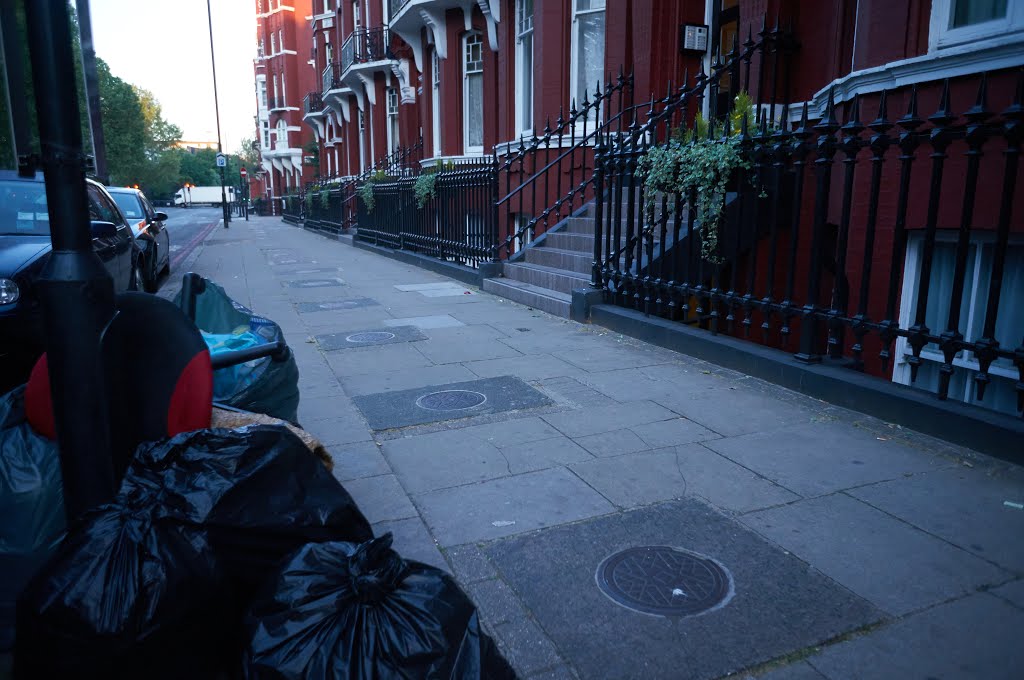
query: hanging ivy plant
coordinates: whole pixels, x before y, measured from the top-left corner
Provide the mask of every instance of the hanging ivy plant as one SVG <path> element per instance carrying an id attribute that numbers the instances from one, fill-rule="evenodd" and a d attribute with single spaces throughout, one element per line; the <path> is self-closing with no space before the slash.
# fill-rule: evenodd
<path id="1" fill-rule="evenodd" d="M 722 213 L 724 209 L 728 183 L 738 169 L 750 169 L 752 164 L 740 145 L 738 134 L 745 115 L 749 127 L 754 126 L 753 104 L 748 94 L 742 91 L 735 99 L 725 137 L 708 139 L 708 123 L 698 113 L 693 129 L 681 129 L 674 132 L 666 145 L 653 147 L 638 161 L 637 172 L 646 185 L 644 210 L 652 213 L 657 193 L 675 193 L 687 200 L 696 193 L 696 218 L 702 237 L 701 256 L 711 263 L 720 263 L 721 259 L 716 254 Z"/>
<path id="2" fill-rule="evenodd" d="M 319 191 L 319 202 L 321 209 L 326 210 L 329 208 L 329 199 L 330 193 L 329 189 L 325 187 Z"/>
<path id="3" fill-rule="evenodd" d="M 414 185 L 414 191 L 416 198 L 417 206 L 422 209 L 428 201 L 436 197 L 436 169 L 430 168 L 418 176 Z"/>
<path id="4" fill-rule="evenodd" d="M 362 201 L 368 213 L 372 213 L 375 206 L 374 186 L 374 182 L 368 179 L 357 189 L 357 194 Z"/>
<path id="5" fill-rule="evenodd" d="M 311 189 L 306 192 L 303 200 L 305 207 L 307 213 L 311 212 L 313 205 L 314 191 Z"/>

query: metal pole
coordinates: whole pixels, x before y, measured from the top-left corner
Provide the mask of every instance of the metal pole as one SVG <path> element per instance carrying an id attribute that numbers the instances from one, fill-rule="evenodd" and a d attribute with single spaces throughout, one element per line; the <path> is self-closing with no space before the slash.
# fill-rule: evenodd
<path id="1" fill-rule="evenodd" d="M 26 90 L 25 83 L 25 65 L 22 58 L 23 42 L 19 33 L 14 0 L 0 0 L 0 25 L 2 32 L 4 71 L 6 78 L 5 94 L 11 127 L 10 132 L 14 157 L 14 163 L 23 175 L 34 176 L 36 168 L 29 158 L 32 152 L 28 106 L 23 95 Z"/>
<path id="2" fill-rule="evenodd" d="M 25 3 L 42 164 L 44 175 L 53 251 L 42 271 L 37 286 L 42 304 L 51 395 L 60 450 L 66 514 L 70 521 L 89 509 L 112 499 L 115 490 L 111 453 L 108 407 L 102 366 L 101 335 L 115 311 L 113 281 L 92 249 L 79 109 L 73 82 L 74 66 L 67 0 L 36 0 Z"/>
<path id="3" fill-rule="evenodd" d="M 223 153 L 222 149 L 220 123 L 219 118 L 219 104 L 217 92 L 216 73 L 212 24 L 212 15 L 210 7 L 210 0 L 207 0 L 209 33 L 210 39 L 211 58 L 215 105 L 218 145 L 218 154 Z M 224 228 L 229 228 L 230 218 L 226 196 L 225 183 L 225 171 L 224 167 L 219 167 L 220 175 L 222 195 L 222 209 L 224 224 Z"/>
<path id="4" fill-rule="evenodd" d="M 75 0 L 78 14 L 85 88 L 92 141 L 92 147 L 96 174 L 100 182 L 108 185 L 109 181 L 105 151 L 105 139 L 101 113 L 96 58 L 91 31 L 89 0 Z"/>

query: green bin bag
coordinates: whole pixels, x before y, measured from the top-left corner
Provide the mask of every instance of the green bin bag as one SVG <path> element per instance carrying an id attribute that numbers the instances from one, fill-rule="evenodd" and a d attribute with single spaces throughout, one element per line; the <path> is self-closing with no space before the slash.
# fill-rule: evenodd
<path id="1" fill-rule="evenodd" d="M 215 371 L 215 401 L 242 410 L 264 414 L 296 424 L 299 399 L 298 381 L 299 373 L 293 354 L 289 351 L 286 360 L 276 361 L 269 357 Z M 219 285 L 207 280 L 204 292 L 196 298 L 196 324 L 203 333 L 212 354 L 244 347 L 260 341 L 271 343 L 284 340 L 283 331 L 275 322 L 257 315 L 239 303 L 231 299 Z M 238 336 L 237 342 L 233 342 L 224 336 Z M 180 307 L 180 292 L 177 301 Z"/>

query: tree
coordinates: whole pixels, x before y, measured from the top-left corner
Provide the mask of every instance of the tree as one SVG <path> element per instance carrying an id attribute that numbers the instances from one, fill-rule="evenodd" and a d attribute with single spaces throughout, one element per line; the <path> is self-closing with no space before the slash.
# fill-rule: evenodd
<path id="1" fill-rule="evenodd" d="M 147 162 L 145 150 L 146 128 L 141 104 L 133 86 L 112 74 L 107 64 L 101 59 L 97 59 L 97 68 L 102 118 L 104 122 L 108 170 L 111 185 L 132 185 L 139 183 L 145 173 Z"/>
<path id="2" fill-rule="evenodd" d="M 199 186 L 211 186 L 220 184 L 219 174 L 216 167 L 216 151 L 212 149 L 197 149 L 193 150 L 183 149 L 176 149 L 175 151 L 179 158 L 180 164 L 178 179 L 178 184 L 190 183 Z"/>
<path id="3" fill-rule="evenodd" d="M 174 144 L 181 138 L 181 129 L 162 118 L 162 108 L 150 91 L 132 86 L 139 101 L 144 125 L 144 153 L 146 159 L 142 174 L 138 182 L 152 198 L 169 198 L 179 186 L 181 155 L 175 152 Z"/>

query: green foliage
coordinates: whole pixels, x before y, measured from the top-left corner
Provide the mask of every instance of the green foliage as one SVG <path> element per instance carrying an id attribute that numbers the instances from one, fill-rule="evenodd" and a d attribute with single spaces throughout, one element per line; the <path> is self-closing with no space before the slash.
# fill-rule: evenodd
<path id="1" fill-rule="evenodd" d="M 364 204 L 368 213 L 372 212 L 375 206 L 374 186 L 375 182 L 373 182 L 371 177 L 360 186 L 356 192 L 360 199 Z"/>
<path id="2" fill-rule="evenodd" d="M 216 166 L 216 151 L 212 149 L 175 149 L 175 153 L 178 155 L 180 164 L 179 184 L 189 183 L 199 186 L 206 186 L 219 185 L 220 181 Z"/>
<path id="3" fill-rule="evenodd" d="M 694 125 L 695 130 L 674 134 L 666 146 L 652 147 L 638 162 L 638 173 L 646 183 L 645 210 L 653 210 L 656 192 L 679 194 L 686 202 L 695 197 L 696 219 L 700 230 L 702 243 L 702 257 L 711 262 L 720 261 L 716 253 L 722 212 L 725 204 L 727 184 L 738 169 L 750 169 L 752 164 L 740 144 L 738 136 L 744 114 L 748 116 L 748 126 L 752 125 L 752 103 L 747 93 L 741 93 L 736 99 L 728 130 L 724 138 L 708 139 L 707 123 L 698 115 Z"/>
<path id="4" fill-rule="evenodd" d="M 414 186 L 414 191 L 416 198 L 417 206 L 422 209 L 427 202 L 436 196 L 436 171 L 432 168 L 419 175 L 416 180 Z"/>
<path id="5" fill-rule="evenodd" d="M 303 201 L 307 214 L 312 211 L 314 196 L 314 191 L 311 189 L 306 191 Z"/>
<path id="6" fill-rule="evenodd" d="M 329 203 L 330 191 L 328 187 L 324 187 L 319 191 L 319 196 L 320 208 L 323 210 L 327 210 L 329 207 Z"/>

